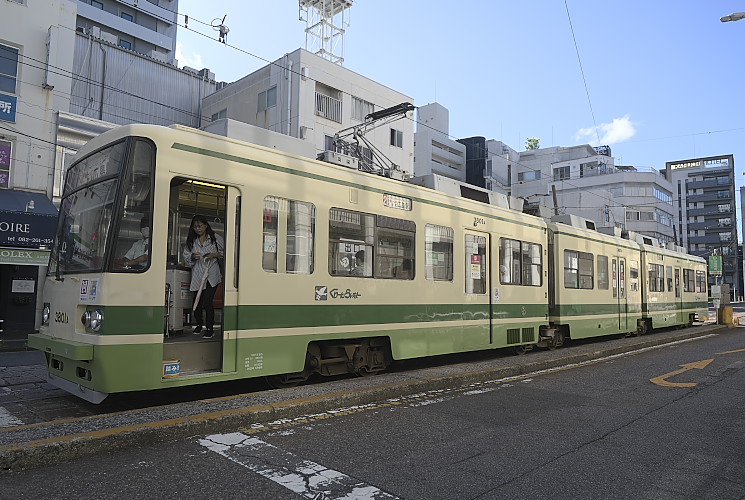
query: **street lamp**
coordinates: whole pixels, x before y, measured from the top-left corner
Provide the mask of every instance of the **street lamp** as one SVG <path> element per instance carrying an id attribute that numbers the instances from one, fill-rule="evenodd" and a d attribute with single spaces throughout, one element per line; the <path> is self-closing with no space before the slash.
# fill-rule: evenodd
<path id="1" fill-rule="evenodd" d="M 741 20 L 745 18 L 745 12 L 737 12 L 726 16 L 721 17 L 720 20 L 722 22 L 728 22 L 737 21 Z"/>

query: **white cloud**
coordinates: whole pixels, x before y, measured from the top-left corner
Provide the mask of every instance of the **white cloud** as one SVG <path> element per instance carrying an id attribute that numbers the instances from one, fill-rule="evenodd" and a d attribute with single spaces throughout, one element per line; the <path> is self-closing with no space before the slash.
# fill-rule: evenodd
<path id="1" fill-rule="evenodd" d="M 187 66 L 192 67 L 196 69 L 201 69 L 205 67 L 202 61 L 202 55 L 194 53 L 188 55 L 184 54 L 183 49 L 182 43 L 178 42 L 176 44 L 176 58 L 178 62 L 180 67 Z"/>
<path id="2" fill-rule="evenodd" d="M 628 114 L 620 118 L 616 118 L 610 123 L 599 124 L 597 135 L 594 127 L 583 128 L 578 131 L 575 139 L 579 142 L 588 142 L 594 146 L 616 144 L 628 140 L 636 134 L 635 123 L 631 121 L 630 116 Z M 599 133 L 600 137 L 599 144 L 597 137 Z"/>

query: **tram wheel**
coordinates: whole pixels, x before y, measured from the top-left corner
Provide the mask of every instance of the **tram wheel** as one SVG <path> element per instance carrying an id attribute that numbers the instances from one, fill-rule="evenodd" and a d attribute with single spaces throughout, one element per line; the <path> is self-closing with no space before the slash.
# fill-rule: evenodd
<path id="1" fill-rule="evenodd" d="M 289 388 L 294 387 L 298 385 L 307 379 L 299 373 L 293 373 L 289 374 L 274 375 L 265 377 L 266 381 L 270 388 L 276 389 Z"/>
<path id="2" fill-rule="evenodd" d="M 520 346 L 515 346 L 512 348 L 515 355 L 522 355 L 526 354 L 528 350 L 526 346 L 524 345 L 518 345 Z"/>

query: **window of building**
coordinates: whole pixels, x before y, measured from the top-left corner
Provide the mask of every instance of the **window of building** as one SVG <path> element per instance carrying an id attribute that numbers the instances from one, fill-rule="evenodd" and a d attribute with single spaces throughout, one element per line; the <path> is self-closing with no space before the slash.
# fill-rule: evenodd
<path id="1" fill-rule="evenodd" d="M 568 180 L 570 177 L 570 168 L 571 167 L 567 166 L 560 167 L 554 168 L 553 175 L 554 173 L 554 181 Z"/>
<path id="2" fill-rule="evenodd" d="M 277 106 L 277 89 L 276 85 L 264 91 L 263 91 L 258 94 L 258 99 L 257 112 L 261 112 L 273 107 Z"/>
<path id="3" fill-rule="evenodd" d="M 93 7 L 103 10 L 103 3 L 96 0 L 91 0 L 90 3 Z"/>
<path id="4" fill-rule="evenodd" d="M 352 118 L 360 121 L 364 121 L 365 117 L 370 113 L 374 112 L 374 105 L 371 103 L 362 99 L 352 96 Z"/>
<path id="5" fill-rule="evenodd" d="M 465 234 L 465 292 L 468 294 L 476 294 L 483 295 L 487 293 L 486 284 L 487 267 L 486 266 L 486 237 L 481 235 Z"/>
<path id="6" fill-rule="evenodd" d="M 130 22 L 134 22 L 134 16 L 131 14 L 124 12 L 123 11 L 120 15 L 121 18 L 125 20 Z"/>
<path id="7" fill-rule="evenodd" d="M 368 277 L 387 279 L 413 279 L 415 268 L 415 222 L 384 216 L 331 208 L 329 219 L 329 273 L 333 276 L 345 276 Z"/>
<path id="8" fill-rule="evenodd" d="M 3 45 L 0 45 L 0 91 L 12 94 L 16 93 L 17 78 L 18 70 L 19 50 L 15 48 Z"/>
<path id="9" fill-rule="evenodd" d="M 267 196 L 264 201 L 263 224 L 262 266 L 265 271 L 274 273 L 313 274 L 314 267 L 315 206 L 310 203 L 271 196 Z M 284 258 L 281 262 L 277 258 L 284 254 Z"/>
<path id="10" fill-rule="evenodd" d="M 717 205 L 718 211 L 719 212 L 721 213 L 726 212 L 730 212 L 731 210 L 731 204 L 727 203 L 729 204 L 721 204 Z"/>
<path id="11" fill-rule="evenodd" d="M 518 182 L 525 182 L 529 181 L 538 180 L 541 178 L 541 170 L 534 170 L 536 171 L 520 172 L 518 174 Z"/>
<path id="12" fill-rule="evenodd" d="M 403 132 L 392 128 L 390 130 L 390 145 L 400 148 L 403 148 Z"/>
<path id="13" fill-rule="evenodd" d="M 437 225 L 427 224 L 425 228 L 425 279 L 435 281 L 453 281 L 453 261 L 454 233 L 452 228 Z"/>
<path id="14" fill-rule="evenodd" d="M 654 190 L 654 194 L 656 198 L 666 203 L 671 204 L 672 204 L 672 194 L 668 192 L 657 187 L 655 187 Z M 678 185 L 679 191 L 680 189 L 680 185 Z"/>
<path id="15" fill-rule="evenodd" d="M 732 233 L 730 232 L 720 232 L 719 235 L 720 241 L 731 241 L 732 239 Z"/>
<path id="16" fill-rule="evenodd" d="M 11 142 L 0 140 L 0 188 L 6 188 L 10 187 L 10 175 L 12 152 L 13 145 Z"/>
<path id="17" fill-rule="evenodd" d="M 730 198 L 730 191 L 728 190 L 718 190 L 716 193 L 718 199 L 723 199 Z"/>
<path id="18" fill-rule="evenodd" d="M 608 262 L 608 257 L 603 255 L 597 255 L 597 269 L 598 289 L 602 289 L 607 290 L 609 287 Z"/>
<path id="19" fill-rule="evenodd" d="M 222 109 L 216 113 L 212 114 L 211 119 L 213 121 L 217 121 L 215 120 L 227 118 L 227 109 Z"/>
<path id="20" fill-rule="evenodd" d="M 119 39 L 118 44 L 121 47 L 130 50 L 132 50 L 132 43 L 129 41 L 123 39 Z"/>
<path id="21" fill-rule="evenodd" d="M 532 286 L 541 286 L 542 282 L 542 248 L 539 244 L 504 238 L 500 238 L 500 254 L 499 258 L 500 266 L 500 283 L 505 284 Z"/>

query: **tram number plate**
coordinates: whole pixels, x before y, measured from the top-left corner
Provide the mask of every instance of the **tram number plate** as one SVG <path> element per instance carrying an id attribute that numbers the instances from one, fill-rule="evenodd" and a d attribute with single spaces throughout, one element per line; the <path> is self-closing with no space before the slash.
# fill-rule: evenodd
<path id="1" fill-rule="evenodd" d="M 163 361 L 163 370 L 162 377 L 167 378 L 178 377 L 180 374 L 180 360 L 173 360 L 169 361 Z"/>
<path id="2" fill-rule="evenodd" d="M 57 323 L 69 323 L 69 317 L 67 313 L 65 312 L 55 312 L 54 321 Z"/>

